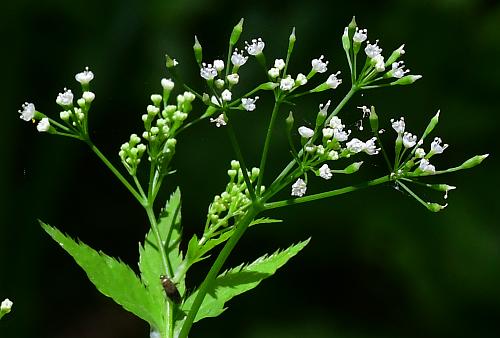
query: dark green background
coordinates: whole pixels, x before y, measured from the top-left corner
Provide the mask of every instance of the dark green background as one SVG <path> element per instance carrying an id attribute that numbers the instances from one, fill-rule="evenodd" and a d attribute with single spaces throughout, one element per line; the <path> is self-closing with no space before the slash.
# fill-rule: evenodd
<path id="1" fill-rule="evenodd" d="M 147 229 L 143 212 L 83 144 L 36 133 L 35 128 L 19 120 L 17 111 L 25 100 L 34 101 L 39 111 L 58 113 L 54 97 L 66 86 L 78 90 L 72 76 L 88 64 L 96 75 L 93 85 L 96 96 L 91 122 L 93 139 L 115 161 L 119 145 L 133 132 L 141 131 L 140 117 L 151 93 L 160 91 L 159 80 L 166 75 L 163 56 L 167 51 L 182 61 L 179 69 L 187 80 L 202 88 L 191 53 L 194 33 L 198 35 L 208 59 L 223 57 L 229 32 L 240 17 L 246 17 L 243 40 L 261 36 L 266 42 L 267 59 L 284 56 L 291 26 L 297 27 L 297 42 L 291 70 L 307 72 L 311 59 L 325 53 L 331 70 L 348 72 L 340 43 L 341 30 L 355 14 L 360 26 L 368 28 L 370 39 L 380 38 L 385 54 L 406 42 L 406 63 L 413 73 L 425 75 L 415 86 L 369 92 L 352 100 L 342 115 L 350 124 L 360 117 L 356 105 L 376 105 L 385 129 L 389 119 L 405 115 L 409 130 L 419 132 L 438 108 L 442 111 L 438 134 L 451 146 L 436 161 L 437 168 L 457 164 L 475 154 L 488 153 L 492 155 L 480 168 L 447 176 L 442 181 L 459 187 L 449 198 L 450 207 L 438 214 L 427 213 L 419 204 L 389 185 L 270 214 L 286 222 L 255 228 L 246 235 L 231 260 L 233 265 L 312 236 L 311 244 L 285 268 L 253 292 L 234 299 L 220 319 L 208 319 L 195 326 L 190 337 L 266 338 L 271 337 L 500 337 L 500 231 L 496 213 L 500 207 L 497 198 L 499 162 L 497 158 L 500 39 L 500 6 L 497 1 L 474 1 L 470 0 L 351 2 L 317 1 L 69 1 L 53 0 L 4 2 L 0 16 L 2 78 L 0 92 L 2 123 L 0 154 L 0 297 L 14 300 L 14 311 L 0 322 L 0 337 L 105 338 L 147 337 L 147 326 L 95 291 L 81 270 L 37 225 L 37 217 L 88 243 L 135 266 L 138 244 Z M 165 196 L 178 184 L 184 193 L 183 216 L 187 234 L 200 231 L 209 201 L 226 186 L 225 169 L 233 156 L 224 131 L 204 123 L 186 132 L 179 140 L 176 169 Z M 269 111 L 263 98 L 257 112 L 242 114 L 236 125 L 250 164 L 257 164 Z M 329 92 L 294 108 L 297 121 L 313 122 L 317 104 L 330 98 L 337 101 L 348 88 L 347 81 L 335 92 Z M 271 153 L 270 172 L 277 171 L 288 155 L 280 127 Z M 382 163 L 368 159 L 362 172 L 351 178 L 355 182 L 384 173 Z M 258 67 L 245 65 L 241 76 L 259 80 Z M 204 268 L 195 271 L 189 286 L 197 284 Z M 425 192 L 426 199 L 442 198 Z M 325 189 L 317 183 L 310 191 Z M 339 187 L 344 180 L 328 183 Z"/>

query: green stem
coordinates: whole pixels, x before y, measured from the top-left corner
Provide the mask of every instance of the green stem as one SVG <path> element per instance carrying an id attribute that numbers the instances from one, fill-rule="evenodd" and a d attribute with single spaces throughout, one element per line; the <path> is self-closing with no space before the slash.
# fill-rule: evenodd
<path id="1" fill-rule="evenodd" d="M 163 270 L 167 276 L 167 277 L 172 278 L 173 276 L 172 270 L 169 265 L 168 262 L 163 242 L 159 231 L 158 226 L 154 212 L 151 204 L 147 204 L 145 208 L 149 221 L 155 237 L 160 254 L 162 261 Z M 169 299 L 167 302 L 167 316 L 165 324 L 165 332 L 169 332 L 167 337 L 172 338 L 173 336 L 173 304 Z"/>
<path id="2" fill-rule="evenodd" d="M 281 101 L 278 98 L 274 105 L 272 113 L 270 122 L 269 124 L 265 141 L 259 169 L 260 170 L 257 182 L 256 189 L 258 194 L 261 195 L 261 187 L 264 175 L 268 154 L 269 148 L 274 127 L 278 113 Z M 294 161 L 291 162 L 294 163 Z"/>
<path id="3" fill-rule="evenodd" d="M 137 200 L 140 204 L 144 206 L 146 202 L 144 199 L 132 186 L 123 176 L 100 151 L 89 139 L 84 140 L 91 149 L 103 162 L 119 180 L 130 192 Z"/>
<path id="4" fill-rule="evenodd" d="M 245 182 L 250 194 L 251 199 L 254 201 L 256 200 L 256 194 L 254 188 L 251 183 L 250 179 L 248 176 L 248 172 L 242 153 L 238 142 L 231 122 L 228 117 L 227 126 L 227 130 L 229 135 L 230 141 L 235 152 L 241 167 L 242 172 Z"/>
<path id="5" fill-rule="evenodd" d="M 204 280 L 198 289 L 196 297 L 188 313 L 178 337 L 179 338 L 187 338 L 189 332 L 191 328 L 197 313 L 208 291 L 212 285 L 226 260 L 248 227 L 251 222 L 257 215 L 261 211 L 252 204 L 246 213 L 237 224 L 234 233 L 230 239 L 228 240 L 216 259 Z"/>
<path id="6" fill-rule="evenodd" d="M 328 117 L 325 121 L 325 123 L 328 123 L 330 119 L 334 116 L 338 114 L 345 105 L 357 91 L 358 87 L 353 85 L 350 90 L 337 106 L 334 110 Z M 272 193 L 273 191 L 273 187 L 281 181 L 293 168 L 296 162 L 295 160 L 291 160 L 288 164 L 277 177 L 270 186 L 268 191 Z M 298 154 L 299 158 L 303 153 L 302 149 Z M 262 172 L 262 166 L 261 168 L 261 174 Z"/>
<path id="7" fill-rule="evenodd" d="M 320 193 L 292 199 L 274 202 L 266 203 L 264 205 L 265 210 L 269 210 L 286 206 L 304 203 L 312 201 L 331 197 L 351 192 L 372 186 L 378 185 L 390 181 L 390 176 L 385 176 L 360 184 L 346 187 L 326 192 Z"/>

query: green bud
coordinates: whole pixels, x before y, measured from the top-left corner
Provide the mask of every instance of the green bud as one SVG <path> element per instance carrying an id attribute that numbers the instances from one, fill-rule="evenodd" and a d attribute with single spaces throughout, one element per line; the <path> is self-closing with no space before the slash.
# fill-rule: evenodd
<path id="1" fill-rule="evenodd" d="M 244 19 L 242 17 L 238 23 L 233 29 L 230 38 L 230 45 L 233 46 L 237 43 L 239 39 L 242 32 Z"/>
<path id="2" fill-rule="evenodd" d="M 201 66 L 202 60 L 202 47 L 198 40 L 196 34 L 195 36 L 195 42 L 193 46 L 193 49 L 196 61 L 197 62 L 199 66 Z"/>
<path id="3" fill-rule="evenodd" d="M 323 105 L 320 105 L 320 110 L 318 113 L 316 120 L 316 127 L 324 126 L 323 125 L 327 117 L 327 111 L 330 105 L 330 100 L 323 108 Z"/>
<path id="4" fill-rule="evenodd" d="M 363 161 L 359 162 L 355 162 L 350 165 L 349 166 L 345 168 L 343 172 L 346 174 L 352 174 L 358 171 L 363 163 Z"/>
<path id="5" fill-rule="evenodd" d="M 437 111 L 437 112 L 430 121 L 423 134 L 422 139 L 423 140 L 429 135 L 436 126 L 438 124 L 439 120 L 440 110 Z"/>
<path id="6" fill-rule="evenodd" d="M 274 82 L 267 82 L 260 85 L 256 88 L 256 92 L 258 90 L 274 90 L 277 86 L 278 88 L 279 84 Z"/>
<path id="7" fill-rule="evenodd" d="M 489 155 L 490 154 L 485 154 L 483 155 L 477 155 L 469 159 L 463 163 L 460 167 L 460 169 L 469 169 L 474 167 L 482 163 L 482 161 L 488 157 Z"/>
<path id="8" fill-rule="evenodd" d="M 293 128 L 294 123 L 294 119 L 292 111 L 291 110 L 288 117 L 287 117 L 285 121 L 286 123 L 287 132 L 290 133 Z"/>
<path id="9" fill-rule="evenodd" d="M 176 65 L 177 67 L 178 62 L 174 59 L 172 59 L 167 53 L 166 55 L 166 65 L 167 69 L 171 71 Z"/>
<path id="10" fill-rule="evenodd" d="M 405 52 L 403 48 L 404 48 L 404 44 L 397 48 L 399 49 L 394 50 L 392 54 L 390 56 L 385 63 L 385 65 L 386 67 L 390 65 L 399 59 L 401 55 L 403 55 Z"/>
<path id="11" fill-rule="evenodd" d="M 260 173 L 260 169 L 255 167 L 253 167 L 251 171 L 251 178 L 252 180 L 256 179 L 259 175 Z"/>
<path id="12" fill-rule="evenodd" d="M 419 75 L 407 75 L 395 81 L 390 83 L 390 85 L 408 85 L 412 84 L 423 76 Z"/>
<path id="13" fill-rule="evenodd" d="M 351 46 L 351 44 L 348 33 L 348 27 L 346 27 L 342 36 L 342 44 L 345 51 L 348 52 Z"/>
<path id="14" fill-rule="evenodd" d="M 433 203 L 427 202 L 426 205 L 427 209 L 432 212 L 438 212 L 445 208 L 448 205 L 441 205 L 437 203 Z"/>
<path id="15" fill-rule="evenodd" d="M 287 53 L 287 60 L 288 60 L 293 50 L 296 39 L 295 31 L 295 27 L 293 27 L 292 31 L 289 37 L 289 41 Z"/>
<path id="16" fill-rule="evenodd" d="M 227 172 L 231 179 L 232 179 L 237 175 L 237 171 L 233 169 L 228 170 Z"/>
<path id="17" fill-rule="evenodd" d="M 232 160 L 231 163 L 231 168 L 234 170 L 238 170 L 240 169 L 240 165 L 239 161 L 235 160 Z"/>
<path id="18" fill-rule="evenodd" d="M 321 92 L 332 88 L 325 82 L 316 87 L 313 89 L 309 91 L 312 93 L 316 93 Z"/>
<path id="19" fill-rule="evenodd" d="M 353 37 L 354 36 L 355 30 L 357 26 L 357 24 L 355 20 L 355 16 L 354 15 L 351 21 L 348 26 L 348 36 L 351 41 Z"/>
<path id="20" fill-rule="evenodd" d="M 377 133 L 378 131 L 379 126 L 378 117 L 375 111 L 375 107 L 373 106 L 371 106 L 369 118 L 371 129 L 373 133 Z"/>
<path id="21" fill-rule="evenodd" d="M 159 107 L 161 103 L 162 100 L 162 96 L 157 94 L 152 94 L 150 98 L 153 103 L 156 107 Z"/>

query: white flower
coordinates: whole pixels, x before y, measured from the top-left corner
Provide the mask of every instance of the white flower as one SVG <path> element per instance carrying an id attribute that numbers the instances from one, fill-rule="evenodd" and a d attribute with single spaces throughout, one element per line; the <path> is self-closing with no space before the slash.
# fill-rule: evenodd
<path id="1" fill-rule="evenodd" d="M 73 97 L 74 99 L 73 93 L 69 90 L 65 88 L 63 93 L 59 93 L 56 99 L 56 103 L 61 106 L 65 107 L 66 106 L 71 106 L 73 103 Z"/>
<path id="2" fill-rule="evenodd" d="M 415 146 L 417 140 L 417 136 L 412 134 L 408 132 L 404 132 L 403 139 L 403 144 L 405 148 L 411 148 L 414 146 Z"/>
<path id="3" fill-rule="evenodd" d="M 29 121 L 33 119 L 35 115 L 36 110 L 34 104 L 32 103 L 25 102 L 22 106 L 22 110 L 18 110 L 18 111 L 20 114 L 20 118 L 24 120 L 25 121 Z"/>
<path id="4" fill-rule="evenodd" d="M 307 153 L 312 154 L 315 152 L 316 148 L 314 145 L 308 145 L 310 146 L 306 146 L 304 149 Z"/>
<path id="5" fill-rule="evenodd" d="M 50 128 L 50 124 L 49 119 L 45 117 L 41 119 L 37 126 L 37 130 L 40 132 L 47 132 Z"/>
<path id="6" fill-rule="evenodd" d="M 343 142 L 347 140 L 349 136 L 351 131 L 350 130 L 346 132 L 341 129 L 334 129 L 334 133 L 333 138 L 340 142 Z"/>
<path id="7" fill-rule="evenodd" d="M 324 57 L 324 55 L 322 55 L 317 59 L 313 59 L 311 62 L 312 68 L 315 72 L 322 73 L 326 72 L 327 70 L 328 61 L 324 62 L 322 61 Z"/>
<path id="8" fill-rule="evenodd" d="M 227 125 L 226 119 L 224 115 L 225 114 L 220 114 L 217 118 L 213 119 L 214 118 L 210 118 L 210 122 L 215 123 L 217 128 L 218 127 L 219 127 Z"/>
<path id="9" fill-rule="evenodd" d="M 302 126 L 298 128 L 298 131 L 301 136 L 301 137 L 309 139 L 310 138 L 314 135 L 314 131 L 308 127 Z"/>
<path id="10" fill-rule="evenodd" d="M 93 81 L 94 76 L 93 72 L 89 70 L 89 67 L 86 67 L 84 71 L 79 73 L 75 75 L 75 80 L 77 81 L 83 85 L 87 85 L 92 79 Z"/>
<path id="11" fill-rule="evenodd" d="M 448 144 L 446 144 L 442 145 L 442 140 L 440 139 L 442 138 L 436 137 L 431 144 L 431 153 L 436 154 L 441 154 L 448 146 Z"/>
<path id="12" fill-rule="evenodd" d="M 391 76 L 398 79 L 403 77 L 406 73 L 410 72 L 410 70 L 408 69 L 404 70 L 404 68 L 405 66 L 403 61 L 399 61 L 401 62 L 393 62 L 391 66 L 392 68 L 390 72 Z"/>
<path id="13" fill-rule="evenodd" d="M 227 77 L 228 82 L 232 85 L 236 85 L 239 81 L 239 75 L 236 73 L 232 74 L 229 74 Z"/>
<path id="14" fill-rule="evenodd" d="M 331 150 L 328 154 L 328 159 L 331 160 L 338 160 L 339 156 L 337 151 L 333 150 Z"/>
<path id="15" fill-rule="evenodd" d="M 217 59 L 219 60 L 214 60 L 213 65 L 215 69 L 219 72 L 223 70 L 224 68 L 224 61 Z"/>
<path id="16" fill-rule="evenodd" d="M 382 49 L 376 44 L 378 44 L 378 40 L 376 40 L 375 44 L 371 44 L 368 42 L 367 41 L 367 45 L 365 48 L 365 52 L 368 57 L 372 59 L 376 56 L 380 54 L 382 51 Z"/>
<path id="17" fill-rule="evenodd" d="M 372 60 L 372 62 L 375 62 L 375 70 L 378 72 L 383 72 L 385 69 L 385 64 L 384 57 L 380 54 L 378 55 L 376 55 Z"/>
<path id="18" fill-rule="evenodd" d="M 13 302 L 7 298 L 8 299 L 3 300 L 1 303 L 0 307 L 0 311 L 6 313 L 10 312 L 13 305 Z"/>
<path id="19" fill-rule="evenodd" d="M 59 115 L 62 120 L 64 121 L 68 121 L 72 112 L 70 111 L 61 111 Z"/>
<path id="20" fill-rule="evenodd" d="M 284 69 L 285 65 L 285 63 L 283 59 L 276 59 L 274 63 L 274 67 L 280 70 L 280 71 Z"/>
<path id="21" fill-rule="evenodd" d="M 367 29 L 358 29 L 358 27 L 356 27 L 356 30 L 353 36 L 353 41 L 359 43 L 360 43 L 364 42 L 367 38 Z"/>
<path id="22" fill-rule="evenodd" d="M 82 95 L 82 97 L 87 103 L 91 103 L 95 98 L 95 94 L 94 93 L 89 91 L 85 91 Z M 159 94 L 158 96 L 161 102 L 161 97 Z"/>
<path id="23" fill-rule="evenodd" d="M 297 76 L 296 81 L 295 79 L 296 84 L 298 84 L 300 86 L 307 84 L 307 78 L 304 74 L 300 73 Z"/>
<path id="24" fill-rule="evenodd" d="M 231 91 L 230 91 L 227 89 L 225 89 L 221 94 L 222 100 L 227 101 L 231 101 L 232 95 Z"/>
<path id="25" fill-rule="evenodd" d="M 422 148 L 417 148 L 415 151 L 415 156 L 418 158 L 424 158 L 426 154 L 424 149 Z"/>
<path id="26" fill-rule="evenodd" d="M 332 174 L 331 170 L 328 166 L 327 164 L 323 164 L 323 165 L 319 170 L 320 177 L 321 177 L 326 180 L 328 180 L 332 178 Z"/>
<path id="27" fill-rule="evenodd" d="M 205 79 L 208 80 L 213 80 L 218 74 L 217 70 L 210 64 L 202 63 L 202 67 L 200 69 L 200 76 Z"/>
<path id="28" fill-rule="evenodd" d="M 174 87 L 174 82 L 170 79 L 163 78 L 162 80 L 161 78 L 161 85 L 165 91 L 166 90 L 171 91 Z"/>
<path id="29" fill-rule="evenodd" d="M 248 53 L 248 54 L 256 56 L 255 55 L 261 54 L 265 46 L 265 44 L 260 37 L 257 39 L 252 39 L 252 40 L 250 45 L 247 41 L 245 41 L 246 47 L 245 47 Z"/>
<path id="30" fill-rule="evenodd" d="M 330 119 L 329 124 L 332 129 L 338 129 L 342 130 L 345 126 L 342 123 L 341 119 L 339 118 L 340 117 L 334 116 Z"/>
<path id="31" fill-rule="evenodd" d="M 194 101 L 196 97 L 192 92 L 186 91 L 185 91 L 183 95 L 185 100 L 190 102 Z"/>
<path id="32" fill-rule="evenodd" d="M 336 72 L 338 73 L 332 74 L 330 75 L 327 80 L 326 83 L 330 88 L 335 89 L 342 83 L 342 79 L 338 79 L 337 77 L 340 73 L 340 71 Z"/>
<path id="33" fill-rule="evenodd" d="M 256 104 L 255 106 L 256 101 L 260 98 L 257 95 L 254 99 L 250 98 L 242 98 L 241 100 L 243 108 L 247 111 L 252 111 L 256 109 Z"/>
<path id="34" fill-rule="evenodd" d="M 324 128 L 322 129 L 323 137 L 328 139 L 333 137 L 334 133 L 334 129 L 330 128 Z"/>
<path id="35" fill-rule="evenodd" d="M 352 140 L 346 143 L 346 146 L 349 151 L 353 153 L 358 153 L 364 150 L 366 146 L 365 143 L 360 140 L 356 138 L 353 138 Z"/>
<path id="36" fill-rule="evenodd" d="M 300 197 L 304 195 L 306 193 L 307 187 L 305 181 L 300 178 L 292 185 L 292 190 L 291 195 Z"/>
<path id="37" fill-rule="evenodd" d="M 420 161 L 419 168 L 420 169 L 425 172 L 428 173 L 434 174 L 435 172 L 435 167 L 431 164 L 430 163 L 427 159 L 423 159 Z"/>
<path id="38" fill-rule="evenodd" d="M 366 154 L 370 155 L 374 155 L 378 154 L 380 149 L 378 148 L 376 148 L 376 137 L 373 137 L 365 142 L 365 146 L 363 150 Z"/>
<path id="39" fill-rule="evenodd" d="M 288 91 L 292 89 L 295 83 L 295 82 L 289 74 L 288 76 L 280 81 L 280 89 L 286 91 Z"/>
<path id="40" fill-rule="evenodd" d="M 236 47 L 231 57 L 231 62 L 232 62 L 234 66 L 239 67 L 245 64 L 248 59 L 248 56 L 244 56 L 242 50 L 241 54 Z"/>
<path id="41" fill-rule="evenodd" d="M 278 77 L 279 75 L 279 69 L 275 67 L 273 67 L 269 69 L 268 74 L 272 79 L 274 79 Z"/>
<path id="42" fill-rule="evenodd" d="M 402 134 L 404 133 L 405 127 L 404 117 L 401 117 L 400 120 L 397 120 L 391 119 L 392 127 L 398 134 Z"/>
<path id="43" fill-rule="evenodd" d="M 211 98 L 211 103 L 217 106 L 220 106 L 220 103 L 215 95 L 214 94 Z"/>
<path id="44" fill-rule="evenodd" d="M 328 100 L 326 104 L 319 104 L 319 111 L 318 115 L 323 115 L 321 116 L 326 117 L 331 104 L 331 100 Z"/>

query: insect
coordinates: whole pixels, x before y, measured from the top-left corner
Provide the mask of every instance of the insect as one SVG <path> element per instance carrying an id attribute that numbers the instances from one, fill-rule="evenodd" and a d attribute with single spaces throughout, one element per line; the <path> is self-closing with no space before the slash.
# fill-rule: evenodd
<path id="1" fill-rule="evenodd" d="M 170 300 L 176 304 L 180 304 L 181 302 L 181 297 L 179 292 L 177 288 L 170 278 L 164 275 L 161 275 L 160 278 L 161 283 L 165 291 L 167 296 Z"/>

